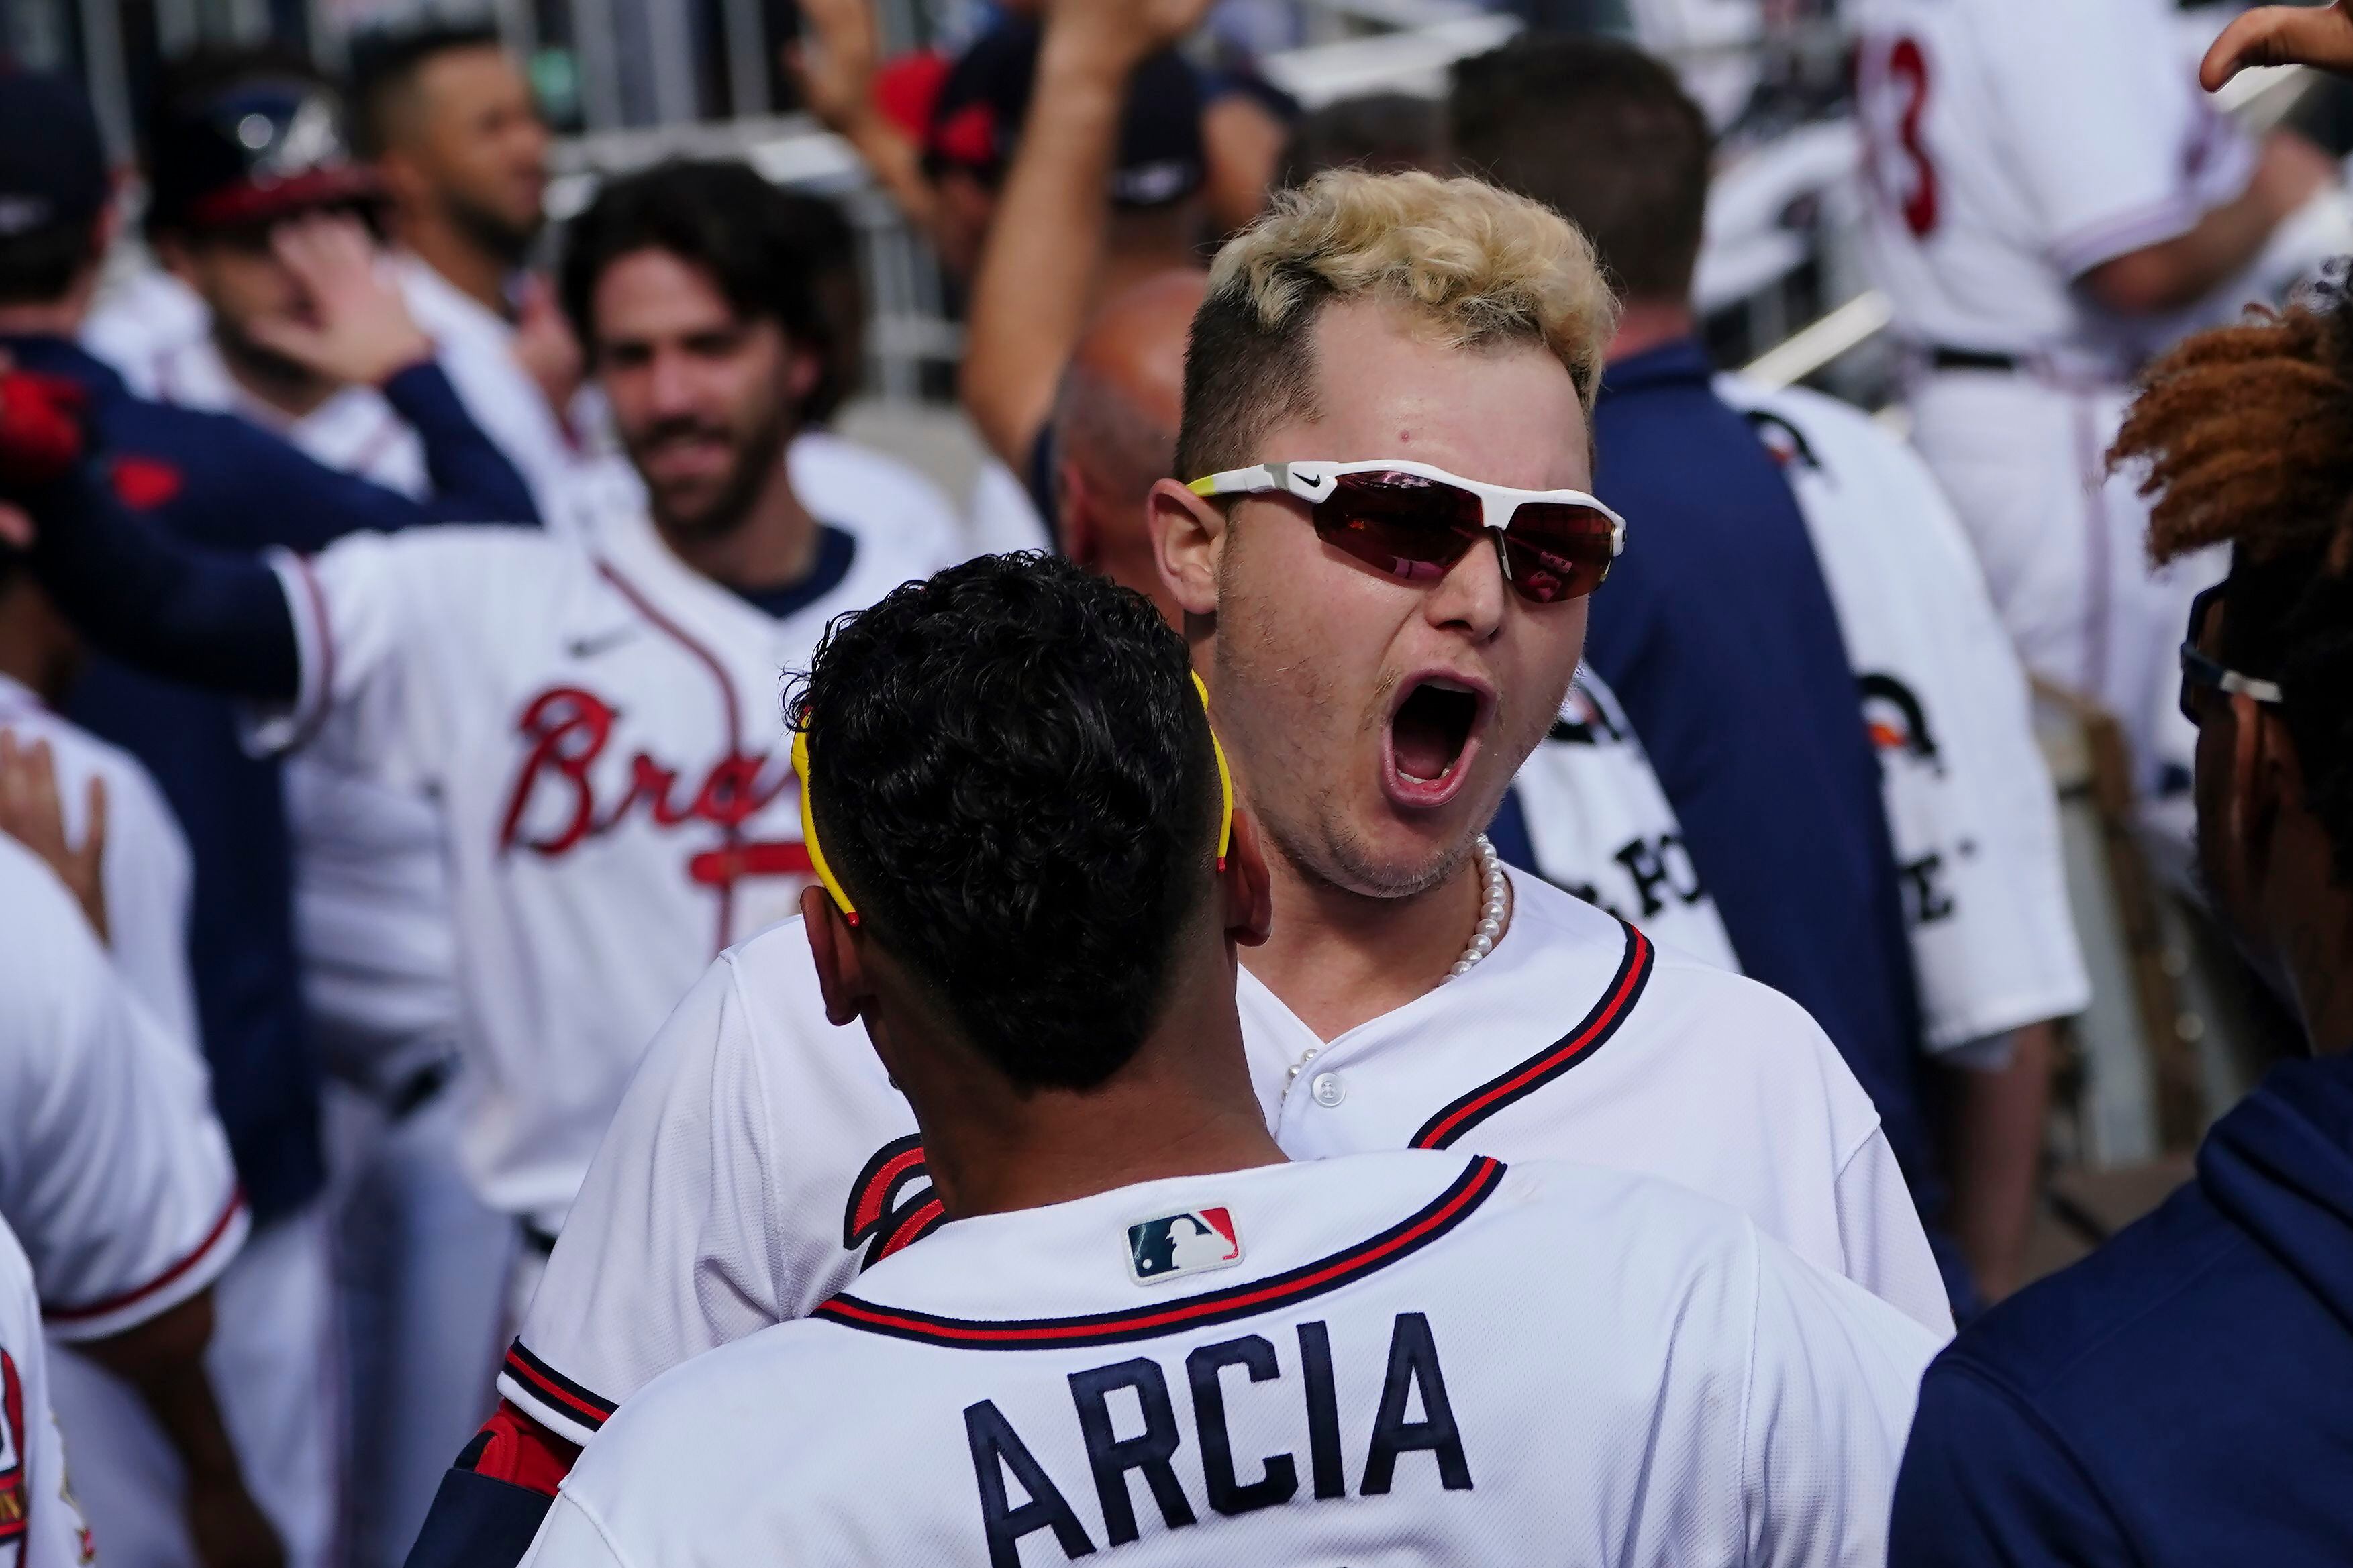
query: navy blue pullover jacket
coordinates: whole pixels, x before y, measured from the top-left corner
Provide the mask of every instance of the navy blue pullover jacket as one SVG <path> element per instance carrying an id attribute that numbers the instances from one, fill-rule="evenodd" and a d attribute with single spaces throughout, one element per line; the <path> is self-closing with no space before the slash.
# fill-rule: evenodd
<path id="1" fill-rule="evenodd" d="M 1990 1310 L 1931 1364 L 1895 1493 L 1891 1568 L 2063 1563 L 2083 1568 L 2338 1567 L 2353 1560 L 2353 1058 L 2285 1063 L 2214 1127 L 2199 1153 L 2195 1180 L 2086 1259 Z"/>
<path id="2" fill-rule="evenodd" d="M 189 840 L 195 863 L 189 953 L 204 1048 L 237 1168 L 258 1222 L 297 1209 L 323 1184 L 316 1086 L 291 929 L 291 867 L 277 763 L 244 752 L 231 700 L 142 675 L 109 658 L 93 658 L 68 708 L 76 721 L 135 754 L 155 776 Z M 248 554 L 274 546 L 312 552 L 345 532 L 446 521 L 536 521 L 536 512 L 521 476 L 467 416 L 441 370 L 428 362 L 399 373 L 383 389 L 393 407 L 419 432 L 435 495 L 422 502 L 322 467 L 272 434 L 234 416 L 139 400 L 114 372 L 65 339 L 10 337 L 0 342 L 20 367 L 77 382 L 90 398 L 89 428 L 116 496 L 188 542 Z"/>
<path id="3" fill-rule="evenodd" d="M 1745 972 L 1800 1003 L 1821 1026 L 1878 1109 L 1889 1142 L 1926 1215 L 1936 1210 L 1918 1080 L 1921 1042 L 1916 989 L 1877 770 L 1832 602 L 1794 494 L 1744 417 L 1715 396 L 1705 351 L 1686 339 L 1609 364 L 1595 417 L 1597 494 L 1628 519 L 1627 549 L 1592 601 L 1585 658 L 1616 692 L 1653 765 Z"/>

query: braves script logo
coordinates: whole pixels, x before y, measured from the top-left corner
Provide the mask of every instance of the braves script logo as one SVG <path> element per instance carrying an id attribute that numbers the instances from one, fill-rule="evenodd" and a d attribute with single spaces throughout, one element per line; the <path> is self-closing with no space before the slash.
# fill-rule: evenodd
<path id="1" fill-rule="evenodd" d="M 807 847 L 797 841 L 742 841 L 742 828 L 792 785 L 791 770 L 764 756 L 733 752 L 721 757 L 697 781 L 640 750 L 632 758 L 623 788 L 612 798 L 601 799 L 592 775 L 612 742 L 618 710 L 592 691 L 558 686 L 533 699 L 523 710 L 517 729 L 528 746 L 501 822 L 501 849 L 521 847 L 545 857 L 561 857 L 586 841 L 611 832 L 637 813 L 662 829 L 700 823 L 718 827 L 725 837 L 724 847 L 691 856 L 688 875 L 698 883 L 721 887 L 744 876 L 811 873 Z M 526 816 L 540 826 L 526 831 Z"/>
<path id="2" fill-rule="evenodd" d="M 869 1268 L 944 1223 L 944 1209 L 931 1184 L 920 1135 L 910 1134 L 884 1144 L 867 1163 L 852 1184 L 843 1223 L 843 1247 L 850 1250 L 866 1249 L 861 1268 Z"/>

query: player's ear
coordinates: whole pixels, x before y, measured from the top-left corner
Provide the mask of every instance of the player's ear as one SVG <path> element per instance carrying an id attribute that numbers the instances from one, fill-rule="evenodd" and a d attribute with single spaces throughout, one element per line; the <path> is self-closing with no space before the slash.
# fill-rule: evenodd
<path id="1" fill-rule="evenodd" d="M 1221 880 L 1221 894 L 1225 901 L 1224 925 L 1229 937 L 1242 946 L 1262 945 L 1271 932 L 1272 917 L 1271 883 L 1261 839 L 1251 816 L 1238 806 L 1232 821 L 1232 836 Z"/>
<path id="2" fill-rule="evenodd" d="M 804 889 L 799 898 L 805 931 L 829 1022 L 839 1027 L 861 1017 L 869 994 L 858 949 L 847 923 L 822 885 L 812 885 Z"/>
<path id="3" fill-rule="evenodd" d="M 1228 519 L 1224 509 L 1174 479 L 1163 479 L 1155 484 L 1149 497 L 1149 524 L 1156 566 L 1172 597 L 1188 616 L 1213 616 L 1217 608 L 1218 563 L 1226 542 Z"/>

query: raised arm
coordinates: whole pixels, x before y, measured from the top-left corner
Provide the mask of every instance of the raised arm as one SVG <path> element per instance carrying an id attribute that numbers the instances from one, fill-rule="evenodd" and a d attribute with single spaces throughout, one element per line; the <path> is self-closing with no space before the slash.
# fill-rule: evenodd
<path id="1" fill-rule="evenodd" d="M 254 327 L 265 345 L 341 383 L 375 386 L 419 436 L 433 493 L 414 506 L 420 521 L 537 522 L 537 510 L 521 473 L 469 415 L 437 360 L 433 343 L 415 323 L 397 288 L 380 273 L 376 248 L 355 220 L 321 216 L 279 226 L 272 235 L 273 249 L 312 301 L 315 321 L 300 322 L 263 317 Z"/>
<path id="2" fill-rule="evenodd" d="M 153 674 L 258 700 L 290 703 L 299 692 L 300 656 L 291 614 L 276 574 L 263 562 L 189 548 L 123 507 L 79 448 L 81 432 L 70 386 L 12 372 L 0 378 L 0 502 L 16 508 L 31 525 L 31 537 L 7 542 L 27 549 L 35 573 L 69 618 L 105 651 Z"/>
<path id="3" fill-rule="evenodd" d="M 1138 64 L 1189 32 L 1208 9 L 1208 0 L 1054 0 L 1049 10 L 1029 112 L 976 279 L 960 388 L 965 408 L 992 450 L 1016 472 L 1028 472 L 1033 446 L 1050 416 L 1059 381 L 1085 323 L 1102 260 L 1109 221 L 1109 186 L 1130 78 Z"/>

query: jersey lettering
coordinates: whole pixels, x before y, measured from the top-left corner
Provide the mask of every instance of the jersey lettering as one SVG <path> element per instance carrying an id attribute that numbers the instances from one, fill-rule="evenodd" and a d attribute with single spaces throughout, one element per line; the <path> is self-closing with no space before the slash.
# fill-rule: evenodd
<path id="1" fill-rule="evenodd" d="M 1472 1490 L 1472 1479 L 1426 1316 L 1420 1313 L 1403 1313 L 1396 1321 L 1384 1384 L 1360 1495 L 1382 1495 L 1389 1492 L 1399 1456 L 1407 1452 L 1428 1451 L 1434 1455 L 1444 1490 Z M 1423 1415 L 1419 1422 L 1406 1418 L 1418 1389 Z"/>
<path id="2" fill-rule="evenodd" d="M 992 1401 L 983 1400 L 964 1410 L 967 1438 L 982 1506 L 984 1531 L 991 1568 L 1019 1568 L 1019 1540 L 1037 1530 L 1050 1530 L 1068 1559 L 1092 1553 L 1095 1548 L 1071 1507 Z M 1010 1507 L 1006 1482 L 1008 1471 L 1030 1500 L 1018 1508 Z"/>
<path id="3" fill-rule="evenodd" d="M 1069 1375 L 1068 1382 L 1108 1545 L 1134 1543 L 1142 1534 L 1130 1476 L 1140 1476 L 1165 1528 L 1174 1531 L 1197 1523 L 1200 1513 L 1176 1470 L 1184 1434 L 1166 1370 L 1151 1357 L 1140 1356 Z M 1275 1344 L 1263 1335 L 1253 1333 L 1191 1349 L 1183 1368 L 1208 1510 L 1229 1517 L 1288 1503 L 1300 1490 L 1299 1459 L 1288 1452 L 1259 1457 L 1255 1479 L 1241 1479 L 1233 1450 L 1227 1400 L 1247 1385 L 1282 1383 L 1284 1376 Z M 1358 1496 L 1388 1495 L 1405 1455 L 1429 1453 L 1443 1491 L 1471 1491 L 1473 1482 L 1429 1321 L 1422 1312 L 1397 1315 Z M 993 1401 L 982 1400 L 963 1412 L 991 1568 L 1018 1564 L 1022 1539 L 1050 1530 L 1068 1559 L 1097 1550 L 1065 1494 Z M 1297 1326 L 1313 1492 L 1319 1500 L 1347 1496 L 1328 1327 L 1320 1320 Z M 1029 1500 L 1014 1507 L 1008 1478 Z"/>
<path id="4" fill-rule="evenodd" d="M 1139 1531 L 1125 1474 L 1130 1470 L 1141 1471 L 1167 1526 L 1173 1530 L 1197 1522 L 1169 1461 L 1180 1438 L 1164 1373 L 1150 1358 L 1139 1357 L 1113 1365 L 1070 1375 L 1069 1381 L 1111 1545 L 1136 1541 Z M 1109 1395 L 1119 1389 L 1133 1390 L 1144 1426 L 1140 1433 L 1125 1438 L 1117 1437 Z"/>
<path id="5" fill-rule="evenodd" d="M 1221 1515 L 1236 1515 L 1286 1502 L 1298 1489 L 1296 1461 L 1287 1453 L 1263 1458 L 1261 1479 L 1245 1486 L 1238 1482 L 1227 1422 L 1222 1372 L 1229 1366 L 1243 1367 L 1251 1384 L 1278 1380 L 1280 1375 L 1273 1344 L 1257 1334 L 1198 1348 L 1187 1354 L 1187 1363 L 1209 1507 Z"/>
<path id="6" fill-rule="evenodd" d="M 1632 879 L 1641 907 L 1639 918 L 1652 918 L 1669 906 L 1660 894 L 1662 889 L 1686 906 L 1695 902 L 1703 896 L 1704 889 L 1695 867 L 1679 833 L 1666 833 L 1649 838 L 1639 838 L 1621 847 L 1614 857 Z"/>
<path id="7" fill-rule="evenodd" d="M 585 688 L 557 687 L 541 693 L 525 706 L 517 729 L 529 746 L 511 793 L 501 832 L 501 850 L 522 847 L 545 858 L 562 857 L 589 839 L 609 833 L 637 813 L 663 829 L 701 822 L 733 835 L 782 795 L 793 779 L 788 769 L 774 766 L 768 758 L 740 753 L 723 756 L 688 790 L 679 787 L 683 773 L 640 751 L 631 760 L 626 786 L 614 800 L 600 803 L 591 774 L 611 742 L 618 714 L 617 708 Z M 689 874 L 697 882 L 723 884 L 740 876 L 811 872 L 806 847 L 796 841 L 730 845 L 726 852 L 691 856 Z M 535 803 L 553 798 L 558 824 L 551 830 L 531 831 L 523 826 Z"/>
<path id="8" fill-rule="evenodd" d="M 1921 137 L 1921 121 L 1928 106 L 1929 71 L 1925 50 L 1917 39 L 1907 36 L 1891 40 L 1866 40 L 1861 54 L 1860 87 L 1871 111 L 1864 115 L 1867 175 L 1883 199 L 1896 210 L 1914 238 L 1926 238 L 1936 227 L 1939 213 L 1938 180 Z M 1901 161 L 1900 174 L 1887 164 Z"/>

